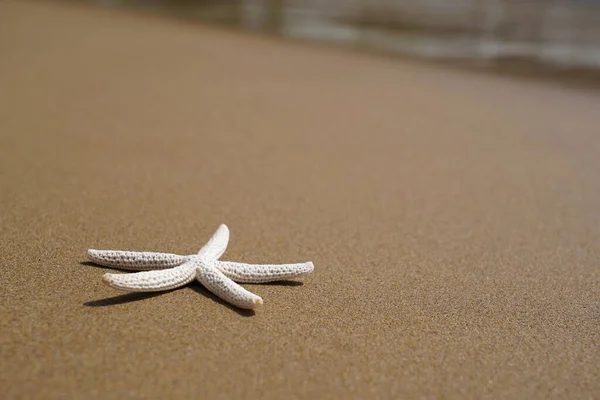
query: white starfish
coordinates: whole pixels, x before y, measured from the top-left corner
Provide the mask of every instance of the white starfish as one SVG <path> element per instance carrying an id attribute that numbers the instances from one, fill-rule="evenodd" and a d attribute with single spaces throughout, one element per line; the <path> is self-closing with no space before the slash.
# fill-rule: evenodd
<path id="1" fill-rule="evenodd" d="M 125 269 L 146 271 L 129 274 L 112 274 L 108 273 L 103 276 L 103 281 L 110 286 L 122 290 L 141 292 L 147 292 L 169 290 L 182 286 L 196 279 L 210 291 L 224 300 L 240 308 L 253 309 L 263 303 L 260 297 L 246 290 L 235 282 L 258 283 L 276 281 L 293 278 L 311 273 L 315 267 L 312 262 L 276 265 L 262 265 L 220 261 L 218 260 L 225 251 L 229 240 L 229 229 L 222 223 L 209 241 L 197 254 L 185 256 L 166 253 L 105 250 L 88 249 L 88 258 L 99 265 Z"/>

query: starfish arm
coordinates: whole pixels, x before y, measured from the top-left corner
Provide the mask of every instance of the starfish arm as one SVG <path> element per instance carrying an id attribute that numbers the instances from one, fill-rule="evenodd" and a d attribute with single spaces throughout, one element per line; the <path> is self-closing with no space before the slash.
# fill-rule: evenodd
<path id="1" fill-rule="evenodd" d="M 115 250 L 102 250 L 88 249 L 88 258 L 95 263 L 101 265 L 109 267 L 113 267 L 132 270 L 151 270 L 169 268 L 183 264 L 187 259 L 187 257 L 174 254 L 151 252 L 117 251 Z"/>
<path id="2" fill-rule="evenodd" d="M 108 273 L 103 276 L 103 281 L 111 287 L 127 291 L 142 292 L 148 292 L 170 290 L 184 285 L 192 281 L 195 277 L 195 272 L 196 266 L 190 262 L 176 267 L 164 270 L 149 271 L 126 274 L 112 274 Z"/>
<path id="3" fill-rule="evenodd" d="M 250 264 L 231 262 L 226 262 L 216 261 L 215 266 L 229 278 L 236 282 L 245 283 L 260 283 L 284 280 L 294 278 L 312 273 L 315 267 L 312 262 L 293 264 L 282 264 L 278 265 L 260 264 Z"/>
<path id="4" fill-rule="evenodd" d="M 217 230 L 205 246 L 202 247 L 198 253 L 198 255 L 205 259 L 212 261 L 217 259 L 222 256 L 226 249 L 228 244 L 230 234 L 228 228 L 225 224 L 221 224 Z"/>
<path id="5" fill-rule="evenodd" d="M 263 300 L 258 296 L 248 291 L 227 277 L 210 263 L 208 263 L 197 269 L 196 277 L 199 282 L 215 295 L 228 302 L 240 308 L 247 309 L 254 309 L 263 303 Z"/>

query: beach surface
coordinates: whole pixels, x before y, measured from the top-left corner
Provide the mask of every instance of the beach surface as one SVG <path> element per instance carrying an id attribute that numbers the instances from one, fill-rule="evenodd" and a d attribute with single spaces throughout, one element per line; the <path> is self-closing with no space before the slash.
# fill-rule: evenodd
<path id="1" fill-rule="evenodd" d="M 321 399 L 352 398 L 598 398 L 600 389 L 600 94 L 542 83 L 450 69 L 413 61 L 387 58 L 257 36 L 151 16 L 67 3 L 2 1 L 0 9 L 0 387 L 3 399 L 128 398 Z M 243 285 L 263 298 L 265 304 L 255 312 L 240 311 L 220 301 L 196 282 L 180 289 L 158 294 L 125 294 L 102 284 L 102 274 L 110 270 L 86 263 L 88 248 L 195 253 L 222 222 L 230 226 L 231 240 L 223 260 L 257 263 L 314 262 L 315 272 L 296 284 Z"/>

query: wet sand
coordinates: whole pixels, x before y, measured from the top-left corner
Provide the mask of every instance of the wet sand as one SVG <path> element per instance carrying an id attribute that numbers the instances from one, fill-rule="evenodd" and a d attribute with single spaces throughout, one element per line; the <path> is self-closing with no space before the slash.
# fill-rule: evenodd
<path id="1" fill-rule="evenodd" d="M 0 388 L 6 398 L 405 398 L 589 398 L 600 396 L 600 211 L 600 95 L 531 82 L 445 69 L 441 67 L 298 44 L 93 7 L 45 3 L 3 1 L 0 5 Z M 314 261 L 316 271 L 299 284 L 245 285 L 266 301 L 256 313 L 242 312 L 219 301 L 198 284 L 156 295 L 124 294 L 102 284 L 104 269 L 86 263 L 87 248 L 160 251 L 190 254 L 202 246 L 221 222 L 229 225 L 232 236 L 224 260 L 269 263 Z"/>

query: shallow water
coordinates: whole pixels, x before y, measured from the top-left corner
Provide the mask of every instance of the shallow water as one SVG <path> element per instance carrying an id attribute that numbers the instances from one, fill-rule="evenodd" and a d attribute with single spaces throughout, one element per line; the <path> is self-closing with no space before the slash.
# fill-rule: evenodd
<path id="1" fill-rule="evenodd" d="M 156 0 L 149 1 L 131 0 L 90 0 L 94 2 L 117 6 L 126 6 L 167 13 L 186 18 L 237 26 L 256 31 L 261 31 L 292 38 L 334 43 L 357 47 L 444 60 L 491 61 L 510 58 L 532 61 L 560 67 L 600 68 L 600 1 L 584 0 L 566 2 L 550 1 L 542 4 L 522 2 L 519 9 L 502 6 L 500 1 L 478 2 L 488 4 L 475 9 L 474 2 L 467 0 L 455 0 L 451 2 L 427 2 L 429 7 L 416 6 L 409 1 L 384 2 L 379 5 L 369 2 L 369 8 L 379 12 L 375 19 L 371 18 L 365 23 L 364 7 L 358 2 L 339 1 L 335 2 L 286 1 L 268 0 L 216 1 Z M 409 30 L 403 25 L 408 19 L 412 25 Z M 393 19 L 382 15 L 394 11 Z"/>

